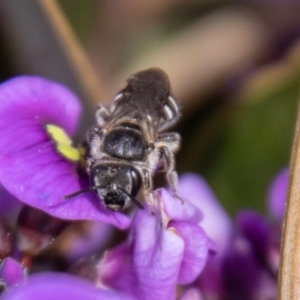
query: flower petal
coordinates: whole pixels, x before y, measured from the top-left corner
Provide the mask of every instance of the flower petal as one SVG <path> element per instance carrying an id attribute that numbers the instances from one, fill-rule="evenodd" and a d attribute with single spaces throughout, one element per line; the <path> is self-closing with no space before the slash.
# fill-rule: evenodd
<path id="1" fill-rule="evenodd" d="M 163 227 L 159 210 L 154 215 L 147 209 L 136 212 L 128 238 L 126 242 L 106 253 L 105 257 L 99 267 L 100 272 L 99 276 L 102 283 L 117 290 L 123 291 L 139 299 L 163 300 L 168 299 L 175 299 L 176 286 L 179 272 L 183 256 L 184 246 L 183 240 L 172 231 Z"/>
<path id="2" fill-rule="evenodd" d="M 188 290 L 184 292 L 185 293 L 181 296 L 180 300 L 203 300 L 203 298 L 199 290 L 195 288 L 189 288 Z"/>
<path id="3" fill-rule="evenodd" d="M 33 275 L 29 277 L 28 281 L 24 284 L 5 293 L 1 296 L 1 300 L 30 300 L 34 299 L 53 300 L 66 300 L 64 299 L 80 300 L 84 299 L 89 300 L 105 299 L 110 300 L 132 300 L 132 298 L 126 295 L 97 288 L 87 281 L 75 276 L 61 273 L 50 272 L 46 273 L 42 273 Z"/>
<path id="4" fill-rule="evenodd" d="M 15 224 L 17 217 L 22 206 L 22 202 L 20 202 L 17 198 L 12 195 L 5 189 L 1 183 L 0 184 L 0 216 L 4 218 L 6 222 L 10 223 L 11 224 Z"/>
<path id="5" fill-rule="evenodd" d="M 230 248 L 230 244 L 232 232 L 232 225 L 229 216 L 219 202 L 211 189 L 204 179 L 195 174 L 187 173 L 179 178 L 178 193 L 188 199 L 203 212 L 203 219 L 201 222 L 201 226 L 209 237 L 216 243 L 216 255 L 213 256 L 209 255 L 205 267 L 198 280 L 198 284 L 203 295 L 213 298 L 221 294 L 223 290 L 223 277 L 221 265 L 223 260 Z"/>
<path id="6" fill-rule="evenodd" d="M 174 197 L 166 190 L 161 188 L 158 192 L 161 198 L 164 205 L 164 210 L 167 215 L 170 219 L 180 221 L 182 220 L 189 221 L 197 223 L 201 221 L 202 217 L 202 213 L 199 209 L 199 208 L 192 204 L 186 196 L 185 194 L 181 194 L 184 202 L 181 202 L 181 200 Z"/>
<path id="7" fill-rule="evenodd" d="M 0 277 L 1 281 L 3 281 L 7 287 L 10 287 L 15 286 L 20 284 L 25 280 L 25 276 L 23 268 L 19 263 L 10 257 L 7 257 L 7 258 L 3 260 L 0 266 Z"/>
<path id="8" fill-rule="evenodd" d="M 267 220 L 260 214 L 254 211 L 243 211 L 238 214 L 237 219 L 237 225 L 240 229 L 243 235 L 246 239 L 250 241 L 254 250 L 260 259 L 263 260 L 265 259 L 264 255 L 267 255 L 271 234 L 271 227 Z"/>
<path id="9" fill-rule="evenodd" d="M 0 129 L 1 133 L 0 140 L 0 180 L 8 191 L 18 198 L 19 200 L 57 217 L 65 219 L 86 219 L 97 220 L 113 224 L 121 228 L 126 228 L 131 222 L 125 215 L 110 211 L 103 207 L 94 192 L 88 192 L 67 201 L 61 200 L 64 196 L 89 186 L 88 177 L 84 176 L 78 176 L 76 164 L 66 160 L 63 156 L 58 153 L 55 144 L 46 131 L 45 126 L 49 124 L 55 125 L 64 129 L 66 133 L 70 135 L 74 133 L 80 112 L 80 104 L 75 95 L 62 86 L 38 77 L 25 76 L 16 78 L 0 85 Z"/>
<path id="10" fill-rule="evenodd" d="M 190 222 L 184 221 L 171 221 L 168 225 L 169 228 L 175 228 L 180 237 L 184 240 L 185 245 L 183 259 L 181 265 L 178 282 L 182 284 L 188 284 L 194 281 L 200 274 L 204 267 L 206 263 L 209 250 L 209 240 L 204 230 L 199 226 Z"/>
<path id="11" fill-rule="evenodd" d="M 179 178 L 178 194 L 188 200 L 202 211 L 203 216 L 203 220 L 201 220 L 201 226 L 207 234 L 217 245 L 218 257 L 222 251 L 226 251 L 228 245 L 232 230 L 232 226 L 231 221 L 228 215 L 218 201 L 210 188 L 206 182 L 200 176 L 191 173 L 187 173 Z"/>
<path id="12" fill-rule="evenodd" d="M 286 168 L 281 171 L 275 178 L 271 184 L 268 196 L 268 206 L 269 210 L 274 217 L 281 221 L 283 218 L 285 207 L 285 203 L 287 195 L 288 183 L 289 174 L 289 170 Z"/>
<path id="13" fill-rule="evenodd" d="M 257 295 L 260 285 L 264 271 L 262 266 L 260 265 L 254 252 L 251 243 L 244 238 L 243 237 L 235 236 L 232 241 L 232 248 L 226 257 L 224 261 L 224 279 L 225 283 L 226 291 L 230 299 L 234 300 L 243 299 L 261 299 Z"/>

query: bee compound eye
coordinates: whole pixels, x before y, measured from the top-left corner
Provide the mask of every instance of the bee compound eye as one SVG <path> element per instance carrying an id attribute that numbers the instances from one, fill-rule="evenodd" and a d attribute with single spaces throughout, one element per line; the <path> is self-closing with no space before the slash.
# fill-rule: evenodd
<path id="1" fill-rule="evenodd" d="M 131 194 L 132 196 L 136 196 L 138 193 L 141 187 L 142 183 L 142 179 L 140 174 L 137 170 L 132 168 L 130 172 L 131 173 L 132 183 L 132 187 Z"/>
<path id="2" fill-rule="evenodd" d="M 97 166 L 96 166 L 92 168 L 91 171 L 90 177 L 92 180 L 93 181 L 97 176 L 98 178 L 98 176 L 103 170 L 101 167 Z"/>
<path id="3" fill-rule="evenodd" d="M 105 166 L 101 166 L 97 165 L 99 166 L 94 166 L 91 171 L 91 174 L 94 175 L 98 175 L 98 174 L 103 172 L 106 171 L 107 168 L 103 167 Z"/>

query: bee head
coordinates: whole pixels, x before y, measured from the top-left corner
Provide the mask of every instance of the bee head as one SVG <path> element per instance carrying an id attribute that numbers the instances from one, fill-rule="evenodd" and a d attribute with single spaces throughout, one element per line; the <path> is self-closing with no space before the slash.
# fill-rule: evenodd
<path id="1" fill-rule="evenodd" d="M 142 182 L 141 176 L 139 172 L 133 167 L 129 165 L 124 164 L 108 163 L 103 163 L 105 164 L 98 165 L 92 168 L 90 176 L 91 185 L 93 190 L 95 190 L 98 196 L 106 207 L 114 211 L 120 211 L 125 209 L 130 206 L 132 202 L 140 208 L 144 208 L 135 198 L 141 188 Z"/>

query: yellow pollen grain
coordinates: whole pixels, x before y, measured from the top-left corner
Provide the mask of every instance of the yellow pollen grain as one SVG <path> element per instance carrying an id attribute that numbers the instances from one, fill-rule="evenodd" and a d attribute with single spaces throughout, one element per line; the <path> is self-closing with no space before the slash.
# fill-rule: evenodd
<path id="1" fill-rule="evenodd" d="M 49 134 L 53 140 L 56 144 L 57 149 L 59 153 L 63 155 L 66 158 L 73 161 L 79 161 L 80 157 L 80 154 L 77 148 L 72 147 L 72 141 L 63 129 L 55 125 L 49 124 L 47 126 L 46 124 L 46 129 Z"/>

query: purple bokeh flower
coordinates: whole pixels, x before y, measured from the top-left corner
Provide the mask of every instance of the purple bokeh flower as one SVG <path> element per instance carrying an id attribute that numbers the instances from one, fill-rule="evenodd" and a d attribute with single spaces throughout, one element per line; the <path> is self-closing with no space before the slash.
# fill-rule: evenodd
<path id="1" fill-rule="evenodd" d="M 288 186 L 289 172 L 288 168 L 285 168 L 275 177 L 271 184 L 268 195 L 268 203 L 267 201 L 269 213 L 277 220 L 282 220 L 283 218 L 284 213 L 285 209 L 285 201 L 286 199 Z"/>
<path id="2" fill-rule="evenodd" d="M 78 196 L 67 201 L 63 200 L 64 196 L 89 185 L 87 176 L 77 172 L 77 164 L 67 159 L 57 151 L 57 146 L 46 129 L 46 125 L 54 125 L 63 129 L 69 136 L 73 135 L 76 129 L 81 108 L 77 97 L 63 86 L 38 77 L 23 76 L 15 78 L 4 83 L 0 87 L 0 129 L 1 133 L 0 140 L 0 181 L 10 193 L 26 204 L 40 209 L 56 217 L 73 220 L 84 219 L 96 220 L 113 224 L 121 229 L 130 226 L 130 219 L 123 214 L 110 211 L 103 207 L 97 197 L 92 191 Z"/>
<path id="3" fill-rule="evenodd" d="M 44 273 L 36 274 L 29 277 L 25 283 L 13 289 L 7 291 L 1 296 L 1 300 L 30 300 L 34 299 L 53 300 L 63 300 L 68 299 L 77 300 L 100 300 L 98 299 L 107 300 L 133 300 L 130 296 L 123 294 L 98 288 L 97 288 L 89 282 L 85 280 L 72 275 L 52 272 L 46 272 Z"/>
<path id="4" fill-rule="evenodd" d="M 7 288 L 11 288 L 17 286 L 21 284 L 25 281 L 25 271 L 22 265 L 20 264 L 12 258 L 8 257 L 2 261 L 0 265 L 0 283 L 1 283 L 5 286 L 6 290 Z"/>
<path id="5" fill-rule="evenodd" d="M 199 290 L 200 289 L 194 288 L 190 288 L 186 290 L 180 298 L 180 300 L 203 300 L 203 298 Z"/>
<path id="6" fill-rule="evenodd" d="M 219 247 L 219 251 L 216 255 L 209 258 L 204 270 L 198 279 L 196 286 L 200 289 L 203 299 L 226 299 L 237 300 L 242 299 L 246 300 L 259 299 L 276 299 L 277 289 L 277 277 L 279 266 L 280 240 L 282 218 L 284 213 L 285 201 L 287 191 L 288 171 L 284 169 L 273 181 L 269 192 L 268 207 L 271 214 L 270 219 L 257 212 L 248 210 L 242 211 L 237 215 L 235 222 L 229 225 L 230 219 L 224 210 L 218 205 L 213 197 L 207 199 L 213 203 L 206 210 L 206 205 L 202 206 L 203 215 L 212 220 L 207 222 L 208 227 L 204 227 L 207 233 L 214 238 L 214 240 Z M 194 176 L 193 186 L 203 186 L 203 181 L 200 177 Z M 198 189 L 192 188 L 191 181 L 186 183 L 190 185 L 190 189 L 194 191 Z M 214 230 L 212 227 L 219 230 L 217 235 L 213 235 Z"/>
<path id="7" fill-rule="evenodd" d="M 204 179 L 197 175 L 192 173 L 188 173 L 180 177 L 178 191 L 179 195 L 188 199 L 202 211 L 203 217 L 201 221 L 201 225 L 209 237 L 215 242 L 217 251 L 216 255 L 209 256 L 205 267 L 201 275 L 201 280 L 197 283 L 202 293 L 206 295 L 213 295 L 222 294 L 223 290 L 222 262 L 230 248 L 231 242 L 231 236 L 233 228 L 232 221 L 219 202 L 211 189 Z"/>

